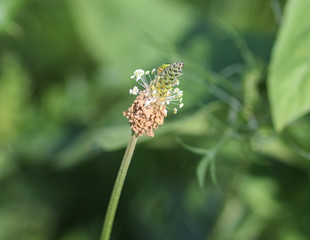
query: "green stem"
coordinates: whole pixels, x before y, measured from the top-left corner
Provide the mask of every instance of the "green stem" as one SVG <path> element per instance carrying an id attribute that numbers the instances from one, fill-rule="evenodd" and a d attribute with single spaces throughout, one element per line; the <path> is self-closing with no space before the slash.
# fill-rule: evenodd
<path id="1" fill-rule="evenodd" d="M 103 226 L 100 240 L 109 240 L 112 228 L 116 210 L 124 182 L 127 172 L 128 168 L 130 164 L 131 160 L 138 138 L 134 133 L 131 137 L 126 149 L 120 168 L 115 182 L 112 194 L 110 200 L 105 218 L 104 224 Z"/>

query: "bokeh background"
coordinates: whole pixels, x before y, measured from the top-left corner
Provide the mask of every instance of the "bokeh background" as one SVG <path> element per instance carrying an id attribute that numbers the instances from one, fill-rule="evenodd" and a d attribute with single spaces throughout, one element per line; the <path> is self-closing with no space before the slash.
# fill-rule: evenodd
<path id="1" fill-rule="evenodd" d="M 195 0 L 191 1 L 163 0 L 64 0 L 0 0 L 0 240 L 86 240 L 99 239 L 105 213 L 114 182 L 130 133 L 128 122 L 122 115 L 134 99 L 128 92 L 135 84 L 130 77 L 135 69 L 150 70 L 168 62 L 183 61 L 185 65 L 180 87 L 184 92 L 184 107 L 176 116 L 170 113 L 163 126 L 156 130 L 154 138 L 144 137 L 140 138 L 125 184 L 115 221 L 111 239 L 186 240 L 190 239 L 241 240 L 262 239 L 305 240 L 310 238 L 310 210 L 309 173 L 310 169 L 309 118 L 305 109 L 288 124 L 280 124 L 277 111 L 284 116 L 290 116 L 289 110 L 277 108 L 278 97 L 270 90 L 274 81 L 269 79 L 270 64 L 273 64 L 273 51 L 278 41 L 285 42 L 287 36 L 296 36 L 287 29 L 286 34 L 278 34 L 295 10 L 294 1 L 266 0 Z M 299 46 L 299 53 L 309 53 L 309 31 L 305 30 L 287 49 Z M 298 13 L 298 26 L 310 25 L 309 15 Z M 290 88 L 285 88 L 288 95 L 295 92 Z M 310 97 L 310 89 L 302 85 Z M 289 52 L 283 59 L 291 59 Z M 298 104 L 291 109 L 298 110 Z"/>

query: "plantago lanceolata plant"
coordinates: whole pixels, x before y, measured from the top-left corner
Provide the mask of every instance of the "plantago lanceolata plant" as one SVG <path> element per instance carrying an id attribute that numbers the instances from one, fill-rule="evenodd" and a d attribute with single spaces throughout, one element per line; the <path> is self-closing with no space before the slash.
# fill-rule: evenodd
<path id="1" fill-rule="evenodd" d="M 134 150 L 138 137 L 142 135 L 154 136 L 154 130 L 164 123 L 164 119 L 167 115 L 169 109 L 172 109 L 175 115 L 177 113 L 177 109 L 183 107 L 183 91 L 176 87 L 179 83 L 178 77 L 182 74 L 183 62 L 178 62 L 171 64 L 165 64 L 151 71 L 146 71 L 139 69 L 135 71 L 131 78 L 144 88 L 141 90 L 136 86 L 129 90 L 129 93 L 137 96 L 130 108 L 122 114 L 129 119 L 130 127 L 132 130 L 132 135 L 125 152 L 113 190 L 107 211 L 101 235 L 101 240 L 108 240 L 110 237 L 112 226 L 119 199 L 127 172 Z"/>

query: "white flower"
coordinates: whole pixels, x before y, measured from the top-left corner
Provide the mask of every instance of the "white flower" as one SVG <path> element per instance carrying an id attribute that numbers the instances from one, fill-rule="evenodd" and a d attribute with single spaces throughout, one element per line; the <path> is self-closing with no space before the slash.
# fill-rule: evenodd
<path id="1" fill-rule="evenodd" d="M 179 88 L 175 88 L 173 92 L 174 93 L 179 93 L 180 91 L 180 89 Z"/>
<path id="2" fill-rule="evenodd" d="M 175 63 L 173 64 L 168 64 L 164 65 L 156 72 L 157 69 L 155 68 L 150 71 L 144 71 L 143 69 L 139 69 L 135 70 L 131 78 L 135 80 L 143 89 L 139 90 L 137 86 L 136 86 L 129 90 L 129 93 L 133 95 L 139 95 L 144 96 L 144 103 L 143 105 L 149 109 L 156 108 L 160 106 L 168 107 L 167 106 L 175 105 L 176 109 L 172 107 L 173 113 L 177 114 L 179 108 L 181 108 L 185 105 L 182 103 L 183 97 L 183 91 L 176 87 L 180 83 L 177 78 L 182 70 L 183 66 L 179 65 L 182 63 Z M 166 68 L 166 65 L 171 68 L 168 72 L 161 71 Z M 162 113 L 167 115 L 167 110 L 172 108 L 167 109 Z M 174 75 L 174 73 L 178 73 L 178 75 Z M 160 76 L 156 75 L 160 73 Z M 169 84 L 166 83 L 169 82 Z"/>
<path id="3" fill-rule="evenodd" d="M 140 69 L 136 69 L 138 70 L 135 70 L 134 75 L 136 77 L 136 81 L 140 80 L 144 74 L 144 70 Z"/>
<path id="4" fill-rule="evenodd" d="M 134 86 L 134 88 L 129 90 L 129 93 L 133 95 L 137 95 L 139 92 L 139 90 L 137 86 Z"/>

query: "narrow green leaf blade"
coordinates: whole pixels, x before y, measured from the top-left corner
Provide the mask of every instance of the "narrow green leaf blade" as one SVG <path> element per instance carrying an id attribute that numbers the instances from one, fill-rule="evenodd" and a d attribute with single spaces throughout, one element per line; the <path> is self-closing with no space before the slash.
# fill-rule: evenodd
<path id="1" fill-rule="evenodd" d="M 201 155 L 205 155 L 208 151 L 208 150 L 201 148 L 194 147 L 189 145 L 185 143 L 179 138 L 176 139 L 179 144 L 186 149 L 194 153 Z"/>
<path id="2" fill-rule="evenodd" d="M 213 159 L 211 155 L 210 154 L 206 154 L 200 161 L 197 167 L 196 173 L 197 175 L 198 181 L 200 188 L 203 188 L 205 183 L 205 179 L 208 168 Z"/>
<path id="3" fill-rule="evenodd" d="M 211 161 L 210 166 L 210 174 L 212 182 L 217 188 L 219 188 L 218 181 L 217 182 L 216 167 L 216 161 Z"/>
<path id="4" fill-rule="evenodd" d="M 271 105 L 272 117 L 276 130 L 280 131 L 290 123 L 307 113 L 310 109 L 310 23 L 310 16 L 309 12 L 310 6 L 310 0 L 290 0 L 287 4 L 279 34 L 274 47 L 272 57 L 268 81 L 268 89 Z"/>

